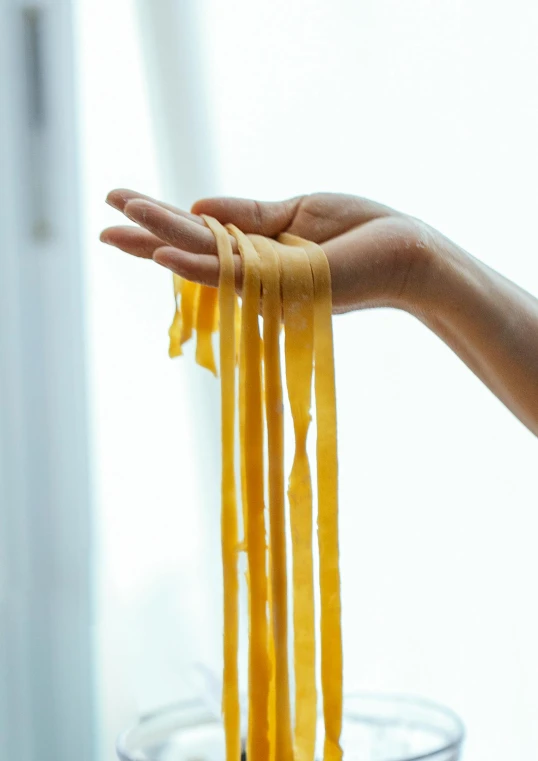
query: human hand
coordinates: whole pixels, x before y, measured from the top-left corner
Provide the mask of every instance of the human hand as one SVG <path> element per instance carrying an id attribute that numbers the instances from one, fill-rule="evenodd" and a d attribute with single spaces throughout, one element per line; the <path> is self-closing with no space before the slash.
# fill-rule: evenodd
<path id="1" fill-rule="evenodd" d="M 198 201 L 188 213 L 129 190 L 114 190 L 109 195 L 107 201 L 140 227 L 113 227 L 103 231 L 102 240 L 136 256 L 152 259 L 183 277 L 211 286 L 217 286 L 219 266 L 214 238 L 200 214 L 213 216 L 223 223 L 233 223 L 244 232 L 275 238 L 286 232 L 314 241 L 325 251 L 331 270 L 334 312 L 344 312 L 373 306 L 392 306 L 410 311 L 446 342 L 531 431 L 538 435 L 538 300 L 480 262 L 436 231 L 418 220 L 376 203 L 358 197 L 338 194 L 315 194 L 275 203 L 262 203 L 251 200 L 220 198 Z M 235 239 L 231 238 L 236 264 L 236 285 L 241 289 L 241 265 Z"/>
<path id="2" fill-rule="evenodd" d="M 230 198 L 217 198 L 198 201 L 189 213 L 131 190 L 113 190 L 107 198 L 107 202 L 138 224 L 138 228 L 118 226 L 104 230 L 100 239 L 133 255 L 153 260 L 185 278 L 214 287 L 218 282 L 218 262 L 214 238 L 200 215 L 205 214 L 214 217 L 224 224 L 232 223 L 248 234 L 259 234 L 274 238 L 285 231 L 319 243 L 327 256 L 331 271 L 334 313 L 375 306 L 392 306 L 414 311 L 419 309 L 425 279 L 433 256 L 431 242 L 434 231 L 418 220 L 371 201 L 350 195 L 320 193 L 272 203 Z M 236 263 L 236 279 L 238 290 L 241 286 L 241 265 L 235 239 L 231 237 Z"/>

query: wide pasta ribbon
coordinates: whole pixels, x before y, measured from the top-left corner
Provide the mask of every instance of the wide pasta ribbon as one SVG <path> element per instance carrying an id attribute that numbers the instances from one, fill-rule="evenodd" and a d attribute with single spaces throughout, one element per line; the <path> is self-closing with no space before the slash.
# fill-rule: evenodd
<path id="1" fill-rule="evenodd" d="M 317 435 L 316 441 L 320 609 L 321 678 L 325 732 L 323 761 L 341 761 L 342 697 L 342 643 L 338 531 L 338 477 L 336 412 L 330 269 L 326 256 L 317 244 L 285 233 L 276 241 L 256 235 L 246 236 L 231 224 L 225 228 L 211 217 L 203 217 L 216 238 L 220 264 L 219 289 L 197 285 L 174 276 L 175 315 L 170 331 L 170 356 L 178 356 L 196 328 L 197 338 L 196 361 L 217 375 L 211 335 L 219 329 L 222 418 L 222 549 L 224 593 L 224 669 L 223 708 L 227 761 L 238 761 L 241 746 L 238 680 L 239 606 L 238 553 L 243 548 L 247 554 L 249 641 L 248 718 L 247 758 L 256 761 L 314 761 L 317 716 L 313 541 L 313 496 L 306 442 L 311 420 L 311 385 L 314 376 Z M 285 378 L 295 435 L 295 454 L 288 484 L 289 517 L 292 543 L 293 656 L 295 692 L 293 733 L 288 660 L 288 608 L 284 458 L 283 394 L 280 343 L 282 321 L 284 325 Z M 234 456 L 236 403 L 239 411 L 241 485 L 244 538 L 240 544 Z M 236 239 L 242 261 L 243 291 L 241 308 L 234 291 L 234 261 L 229 233 Z M 264 466 L 264 412 L 267 425 L 267 479 Z M 239 399 L 236 395 L 236 365 L 239 358 Z M 268 486 L 267 532 L 264 488 Z M 263 339 L 259 329 L 260 303 L 263 317 Z"/>

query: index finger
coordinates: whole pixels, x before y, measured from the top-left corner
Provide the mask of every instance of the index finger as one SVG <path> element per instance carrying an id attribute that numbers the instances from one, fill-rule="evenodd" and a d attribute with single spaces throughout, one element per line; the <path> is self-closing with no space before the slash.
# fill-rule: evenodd
<path id="1" fill-rule="evenodd" d="M 217 249 L 214 236 L 200 217 L 201 224 L 181 214 L 148 201 L 136 198 L 128 201 L 125 205 L 123 211 L 126 216 L 171 246 L 193 253 L 213 255 L 217 256 Z M 230 235 L 230 242 L 234 251 L 237 252 L 237 245 L 234 239 Z"/>
<path id="2" fill-rule="evenodd" d="M 136 200 L 143 200 L 148 201 L 156 205 L 169 210 L 175 213 L 199 224 L 204 225 L 203 219 L 198 215 L 183 210 L 173 205 L 148 196 L 139 192 L 124 188 L 120 188 L 110 191 L 107 196 L 106 202 L 114 208 L 123 212 L 126 205 L 129 201 Z"/>

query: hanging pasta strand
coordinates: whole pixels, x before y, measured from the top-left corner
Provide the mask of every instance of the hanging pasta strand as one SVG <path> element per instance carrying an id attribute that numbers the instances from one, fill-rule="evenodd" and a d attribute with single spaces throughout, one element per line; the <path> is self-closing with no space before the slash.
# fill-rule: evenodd
<path id="1" fill-rule="evenodd" d="M 309 257 L 314 281 L 314 339 L 317 442 L 318 532 L 321 612 L 321 675 L 325 732 L 324 761 L 340 761 L 342 754 L 340 743 L 342 724 L 343 668 L 338 531 L 338 474 L 336 405 L 332 319 L 332 299 L 330 270 L 326 256 L 319 245 L 285 233 L 278 238 L 284 243 L 302 247 Z"/>
<path id="2" fill-rule="evenodd" d="M 239 761 L 241 750 L 238 656 L 239 634 L 239 591 L 238 552 L 247 552 L 248 625 L 249 635 L 247 760 L 252 761 L 314 761 L 316 734 L 316 643 L 313 564 L 313 501 L 311 477 L 306 445 L 311 418 L 312 377 L 314 373 L 317 430 L 316 453 L 317 464 L 319 580 L 320 594 L 321 683 L 325 732 L 323 761 L 342 761 L 341 743 L 343 666 L 338 531 L 338 487 L 337 438 L 330 268 L 322 248 L 294 235 L 282 234 L 277 242 L 257 235 L 246 236 L 232 224 L 225 227 L 211 217 L 203 217 L 216 238 L 220 266 L 218 290 L 174 277 L 175 314 L 170 330 L 170 356 L 178 356 L 196 328 L 197 335 L 196 362 L 217 374 L 211 335 L 219 330 L 222 413 L 222 554 L 224 589 L 224 638 L 223 711 L 227 761 Z M 295 454 L 288 484 L 292 555 L 293 642 L 295 723 L 292 728 L 288 648 L 289 606 L 287 578 L 283 403 L 280 339 L 283 323 L 286 384 L 295 434 Z M 239 540 L 239 521 L 235 467 L 235 407 L 238 403 L 243 540 Z M 229 232 L 237 242 L 243 267 L 243 293 L 241 307 L 235 293 L 234 260 Z M 268 464 L 268 536 L 265 523 L 264 486 L 264 411 L 267 424 Z M 239 363 L 239 394 L 236 402 L 235 369 Z M 262 307 L 263 335 L 259 331 L 260 295 Z"/>
<path id="3" fill-rule="evenodd" d="M 315 669 L 315 630 L 312 537 L 312 486 L 306 446 L 310 421 L 311 391 L 313 364 L 313 283 L 309 260 L 303 249 L 274 243 L 280 253 L 285 340 L 286 381 L 295 434 L 295 455 L 289 481 L 288 491 L 293 557 L 293 605 L 295 684 L 295 722 L 294 749 L 296 761 L 313 761 L 315 748 L 317 703 Z"/>
<path id="4" fill-rule="evenodd" d="M 224 646 L 223 698 L 222 702 L 226 744 L 226 761 L 239 761 L 241 750 L 239 687 L 238 666 L 239 622 L 238 533 L 238 524 L 235 473 L 235 368 L 236 364 L 235 345 L 235 290 L 233 254 L 228 234 L 222 225 L 214 219 L 204 216 L 204 220 L 215 236 L 219 259 L 219 288 L 218 292 L 220 321 L 220 364 L 222 421 L 221 426 L 222 448 L 222 493 L 221 516 L 222 557 L 224 592 Z"/>
<path id="5" fill-rule="evenodd" d="M 270 582 L 268 585 L 268 647 L 270 676 L 268 700 L 268 727 L 269 749 L 269 757 L 270 761 L 276 761 L 276 737 L 277 715 L 276 692 L 275 641 L 274 613 L 273 596 L 272 586 Z M 272 568 L 271 551 L 269 546 L 268 551 L 268 571 L 269 579 L 272 579 Z"/>
<path id="6" fill-rule="evenodd" d="M 233 225 L 227 225 L 228 229 L 236 239 L 243 263 L 243 307 L 242 322 L 244 374 L 243 378 L 245 442 L 244 460 L 247 503 L 247 549 L 250 621 L 249 654 L 249 729 L 247 758 L 257 761 L 269 761 L 270 755 L 268 719 L 270 672 L 268 641 L 267 608 L 268 597 L 264 489 L 262 384 L 261 379 L 261 345 L 258 320 L 260 297 L 260 267 L 258 255 L 249 239 Z"/>
<path id="7" fill-rule="evenodd" d="M 282 305 L 280 287 L 280 266 L 279 259 L 272 242 L 260 236 L 251 235 L 251 239 L 260 257 L 261 268 L 265 393 L 265 405 L 267 424 L 268 450 L 268 478 L 271 578 L 271 604 L 270 609 L 274 640 L 274 662 L 275 676 L 274 681 L 276 712 L 274 718 L 275 758 L 279 761 L 293 761 L 293 752 L 291 728 L 288 653 L 287 561 L 286 554 L 283 397 L 280 356 L 280 336 Z"/>
<path id="8" fill-rule="evenodd" d="M 173 321 L 169 330 L 169 356 L 172 358 L 182 355 L 181 341 L 182 325 L 182 315 L 179 301 L 183 282 L 181 277 L 174 273 L 173 276 L 173 286 L 175 307 L 175 311 Z"/>
<path id="9" fill-rule="evenodd" d="M 247 497 L 245 456 L 247 444 L 246 435 L 245 402 L 245 392 L 246 350 L 245 345 L 246 335 L 242 328 L 243 326 L 243 318 L 240 307 L 237 308 L 235 325 L 236 335 L 239 330 L 239 350 L 237 353 L 237 359 L 239 366 L 239 393 L 238 397 L 239 419 L 240 466 L 241 494 L 243 529 L 243 536 L 240 547 L 244 552 L 248 552 L 248 514 Z M 246 579 L 248 588 L 248 567 L 247 569 Z"/>
<path id="10" fill-rule="evenodd" d="M 196 352 L 196 360 L 198 364 L 207 369 L 216 376 L 217 373 L 212 342 L 212 338 L 215 328 L 215 313 L 217 308 L 218 296 L 218 289 L 205 286 L 200 286 L 200 291 L 196 322 L 197 339 Z"/>
<path id="11" fill-rule="evenodd" d="M 192 336 L 193 329 L 196 323 L 196 317 L 201 285 L 190 281 L 183 280 L 181 291 L 181 308 L 182 322 L 181 345 L 187 342 Z"/>
<path id="12" fill-rule="evenodd" d="M 235 333 L 236 355 L 236 363 L 240 362 L 239 361 L 240 344 L 241 328 L 241 307 L 239 301 L 236 295 L 235 302 Z"/>

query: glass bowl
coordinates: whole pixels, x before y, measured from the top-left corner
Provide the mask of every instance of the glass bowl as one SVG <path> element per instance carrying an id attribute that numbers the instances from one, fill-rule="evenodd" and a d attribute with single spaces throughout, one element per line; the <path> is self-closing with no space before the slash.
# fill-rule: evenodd
<path id="1" fill-rule="evenodd" d="M 342 740 L 345 761 L 460 761 L 464 730 L 461 720 L 449 709 L 426 700 L 412 697 L 357 693 L 346 697 L 344 704 L 344 718 Z M 199 700 L 178 704 L 145 716 L 135 725 L 120 736 L 117 743 L 117 752 L 121 761 L 224 761 L 224 734 L 221 720 Z M 319 721 L 316 761 L 323 761 L 323 723 Z"/>

